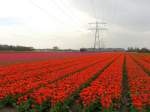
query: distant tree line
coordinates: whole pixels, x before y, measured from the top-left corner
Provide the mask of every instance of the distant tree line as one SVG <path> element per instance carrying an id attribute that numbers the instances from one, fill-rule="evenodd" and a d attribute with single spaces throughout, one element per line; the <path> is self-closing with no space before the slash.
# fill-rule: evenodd
<path id="1" fill-rule="evenodd" d="M 80 52 L 91 52 L 95 51 L 100 52 L 112 52 L 112 51 L 116 52 L 121 51 L 125 51 L 125 49 L 123 48 L 99 48 L 101 49 L 97 48 L 95 49 L 93 48 L 80 48 Z"/>
<path id="2" fill-rule="evenodd" d="M 146 48 L 137 48 L 129 47 L 127 51 L 130 52 L 138 52 L 141 53 L 139 52 L 144 53 L 150 53 L 150 49 Z"/>
<path id="3" fill-rule="evenodd" d="M 19 46 L 7 45 L 0 45 L 0 51 L 31 51 L 35 49 L 32 47 Z"/>

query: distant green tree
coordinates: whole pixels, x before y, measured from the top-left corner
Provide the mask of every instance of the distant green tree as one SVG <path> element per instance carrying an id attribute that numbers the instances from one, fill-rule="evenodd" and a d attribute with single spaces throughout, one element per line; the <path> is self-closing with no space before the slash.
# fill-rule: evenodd
<path id="1" fill-rule="evenodd" d="M 59 48 L 58 46 L 54 46 L 53 49 L 54 50 L 56 51 L 60 49 Z"/>
<path id="2" fill-rule="evenodd" d="M 126 51 L 131 52 L 137 52 L 146 53 L 150 52 L 150 50 L 147 48 L 140 48 L 142 49 L 138 48 L 128 47 L 128 50 Z"/>
<path id="3" fill-rule="evenodd" d="M 31 51 L 35 49 L 32 47 L 19 46 L 5 45 L 0 45 L 0 51 Z"/>
<path id="4" fill-rule="evenodd" d="M 80 48 L 80 52 L 84 52 L 89 51 L 85 48 Z"/>

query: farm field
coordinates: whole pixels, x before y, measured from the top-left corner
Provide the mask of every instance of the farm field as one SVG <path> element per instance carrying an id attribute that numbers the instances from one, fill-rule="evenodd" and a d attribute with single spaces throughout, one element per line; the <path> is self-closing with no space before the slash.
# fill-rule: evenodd
<path id="1" fill-rule="evenodd" d="M 47 52 L 0 52 L 0 63 L 1 67 L 3 65 L 7 65 L 21 63 L 25 63 L 29 62 L 38 61 L 51 60 L 49 59 L 54 60 L 62 59 L 66 58 L 77 57 L 81 55 L 87 55 L 83 53 L 77 53 L 71 52 L 73 53 L 62 52 L 64 53 L 56 52 L 49 52 L 51 53 Z"/>
<path id="2" fill-rule="evenodd" d="M 69 53 L 63 53 L 65 52 L 57 53 L 54 52 L 50 53 L 17 53 L 0 53 L 0 112 L 5 112 L 9 111 L 14 112 L 150 112 L 150 54 L 135 53 L 117 52 L 86 53 L 73 52 Z"/>

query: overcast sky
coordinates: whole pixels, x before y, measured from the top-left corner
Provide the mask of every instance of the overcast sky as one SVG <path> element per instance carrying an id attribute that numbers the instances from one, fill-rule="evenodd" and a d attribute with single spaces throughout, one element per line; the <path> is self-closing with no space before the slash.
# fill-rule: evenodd
<path id="1" fill-rule="evenodd" d="M 99 35 L 103 37 L 103 41 L 106 47 L 121 47 L 126 48 L 130 46 L 137 47 L 146 47 L 150 48 L 150 0 L 0 0 L 0 44 L 19 45 L 32 46 L 36 48 L 50 48 L 54 46 L 57 46 L 61 48 L 69 48 L 78 49 L 81 47 L 93 47 L 94 39 L 94 32 L 88 30 L 89 26 L 88 23 L 97 21 L 101 22 L 102 21 L 107 22 L 107 26 L 108 30 Z"/>

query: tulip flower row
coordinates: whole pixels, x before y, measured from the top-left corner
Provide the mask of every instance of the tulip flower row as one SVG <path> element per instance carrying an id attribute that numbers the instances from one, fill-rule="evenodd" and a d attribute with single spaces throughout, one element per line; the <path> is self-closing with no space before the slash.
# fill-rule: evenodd
<path id="1" fill-rule="evenodd" d="M 68 63 L 64 63 L 62 62 L 60 66 L 60 64 L 56 66 L 53 66 L 53 67 L 49 65 L 50 66 L 42 65 L 45 66 L 40 69 L 38 69 L 27 71 L 26 72 L 20 71 L 20 72 L 15 69 L 11 72 L 13 73 L 6 74 L 8 73 L 4 74 L 3 72 L 3 76 L 0 81 L 0 82 L 6 86 L 6 83 L 10 84 L 11 83 L 18 81 L 20 82 L 22 80 L 29 79 L 27 80 L 32 79 L 37 77 L 41 77 L 43 78 L 47 75 L 56 76 L 56 77 L 53 78 L 56 78 L 57 76 L 55 75 L 57 74 L 61 74 L 62 76 L 69 73 L 75 72 L 75 71 L 84 67 L 88 65 L 97 61 L 98 61 L 98 58 L 92 57 L 93 58 L 88 59 L 90 58 L 84 58 L 84 61 L 82 57 L 82 59 L 78 59 L 78 61 L 72 61 L 72 64 Z M 32 66 L 34 65 L 32 65 L 31 68 L 33 68 Z M 11 70 L 6 69 L 9 71 Z M 44 76 L 44 77 L 41 76 L 45 75 Z M 32 78 L 31 76 L 32 74 Z M 74 69 L 75 68 L 77 69 Z"/>
<path id="2" fill-rule="evenodd" d="M 83 56 L 90 55 L 94 55 L 97 53 L 88 53 L 72 52 L 67 53 L 69 52 L 25 52 L 27 53 L 23 52 L 18 52 L 20 53 L 14 52 L 1 52 L 0 55 L 0 64 L 3 65 L 3 64 L 6 65 L 4 64 L 12 65 L 16 63 L 25 63 L 29 62 L 27 63 L 33 62 L 45 60 L 53 60 L 62 59 L 71 58 Z"/>
<path id="3" fill-rule="evenodd" d="M 148 71 L 150 73 L 150 62 L 147 61 L 147 59 L 145 60 L 145 58 L 144 57 L 140 57 L 136 55 L 131 55 L 133 59 L 135 59 L 136 62 L 139 63 L 145 69 L 145 71 Z M 146 58 L 147 58 L 147 57 Z"/>
<path id="4" fill-rule="evenodd" d="M 4 73 L 0 75 L 0 84 L 1 82 L 0 89 L 0 97 L 1 99 L 6 97 L 6 96 L 10 95 L 14 96 L 20 94 L 25 94 L 29 92 L 37 89 L 50 83 L 50 84 L 55 81 L 62 78 L 72 74 L 84 68 L 85 69 L 98 63 L 106 60 L 109 58 L 110 58 L 114 55 L 111 53 L 107 53 L 109 54 L 100 54 L 92 56 L 85 56 L 81 58 L 78 58 L 79 61 L 72 59 L 74 60 L 73 62 L 71 58 L 72 63 L 72 66 L 67 62 L 61 61 L 57 63 L 58 64 L 54 66 L 55 63 L 45 62 L 43 63 L 47 64 L 45 65 L 44 66 L 42 61 L 41 64 L 42 68 L 27 72 L 17 71 L 17 68 L 12 71 L 12 74 L 11 71 L 13 67 L 14 69 L 14 66 L 13 65 L 11 69 L 11 66 L 7 68 L 8 67 L 4 68 L 4 70 L 3 71 L 7 69 L 6 73 L 2 72 L 0 73 Z M 26 64 L 28 65 L 27 68 L 31 70 L 31 69 L 38 67 L 34 63 L 30 65 Z M 33 67 L 33 65 L 35 65 L 36 66 L 36 67 Z M 8 72 L 9 70 L 9 74 L 7 74 Z M 20 65 L 19 65 L 19 66 L 23 67 Z M 67 66 L 65 65 L 68 64 Z M 68 61 L 68 59 L 66 60 Z M 69 68 L 68 66 L 69 64 Z M 27 66 L 23 66 L 25 67 Z M 105 58 L 102 58 L 103 57 Z M 70 60 L 69 61 L 70 63 Z"/>
<path id="5" fill-rule="evenodd" d="M 150 78 L 147 73 L 145 73 L 139 65 L 138 66 L 136 62 L 134 62 L 130 56 L 127 56 L 126 63 L 127 72 L 128 80 L 129 83 L 130 93 L 132 101 L 134 107 L 141 110 L 143 108 L 147 108 L 145 107 L 150 106 Z"/>
<path id="6" fill-rule="evenodd" d="M 66 99 L 78 89 L 79 89 L 80 86 L 85 83 L 90 79 L 97 73 L 104 68 L 116 58 L 116 55 L 114 58 L 114 56 L 109 59 L 100 62 L 95 64 L 84 70 L 76 73 L 68 77 L 51 84 L 46 84 L 44 88 L 41 88 L 33 92 L 29 95 L 30 97 L 31 98 L 35 100 L 38 104 L 41 104 L 44 100 L 49 99 L 50 99 L 51 103 L 53 106 L 57 103 L 60 102 L 64 102 L 65 98 Z"/>
<path id="7" fill-rule="evenodd" d="M 80 94 L 80 99 L 81 99 L 84 106 L 88 106 L 92 103 L 93 103 L 98 99 L 102 106 L 102 107 L 107 109 L 112 105 L 112 101 L 115 99 L 116 100 L 120 100 L 121 94 L 122 75 L 122 71 L 124 59 L 124 55 L 120 55 L 122 56 L 112 64 L 106 69 L 105 70 L 96 80 L 92 82 L 90 86 L 82 90 L 82 92 Z"/>
<path id="8" fill-rule="evenodd" d="M 144 54 L 140 54 L 142 55 L 137 54 L 136 56 L 137 56 L 146 61 L 150 63 L 150 55 L 146 54 L 148 55 Z"/>
<path id="9" fill-rule="evenodd" d="M 128 103 L 132 103 L 134 107 L 142 111 L 148 107 L 150 107 L 150 78 L 148 74 L 143 70 L 142 65 L 145 69 L 149 70 L 149 63 L 144 60 L 149 58 L 148 56 L 142 55 L 138 55 L 126 53 L 95 53 L 91 54 L 87 55 L 82 55 L 74 56 L 62 59 L 49 60 L 45 61 L 17 64 L 6 66 L 0 66 L 0 108 L 1 106 L 1 101 L 8 101 L 7 97 L 8 98 L 14 98 L 10 101 L 15 101 L 17 107 L 21 107 L 23 105 L 24 108 L 29 108 L 26 110 L 38 110 L 37 106 L 42 106 L 44 102 L 51 106 L 47 108 L 55 109 L 60 103 L 64 106 L 66 106 L 66 102 L 73 98 L 74 104 L 79 103 L 84 105 L 80 105 L 83 110 L 88 109 L 94 104 L 98 102 L 98 106 L 104 111 L 113 107 L 120 109 L 122 106 L 121 102 L 125 99 L 122 94 L 123 92 L 122 88 L 126 88 L 124 85 L 124 80 L 129 83 L 127 85 L 127 94 L 129 91 L 131 99 Z M 78 97 L 77 99 L 73 97 L 74 93 Z M 26 102 L 30 102 L 27 107 Z M 127 75 L 127 78 L 122 77 Z"/>
<path id="10" fill-rule="evenodd" d="M 0 82 L 3 84 L 14 82 L 15 80 L 18 81 L 23 80 L 27 78 L 28 78 L 28 81 L 31 77 L 33 80 L 33 77 L 42 76 L 44 73 L 44 76 L 48 75 L 49 77 L 49 75 L 54 76 L 56 76 L 56 74 L 62 74 L 60 75 L 67 74 L 77 71 L 75 70 L 77 70 L 81 69 L 93 63 L 104 60 L 104 59 L 101 58 L 101 56 L 97 58 L 95 57 L 87 57 L 85 58 L 84 56 L 84 61 L 82 56 L 82 59 L 78 58 L 78 60 L 76 60 L 72 61 L 72 64 L 67 63 L 63 63 L 63 61 L 61 65 L 60 64 L 56 66 L 53 66 L 53 67 L 49 65 L 50 66 L 43 65 L 41 66 L 45 66 L 44 67 L 40 69 L 40 68 L 35 69 L 31 71 L 26 72 L 24 71 L 17 71 L 16 69 L 12 70 L 10 74 L 6 73 L 2 73 L 1 77 L 2 77 Z M 104 56 L 106 57 L 105 59 L 109 58 L 111 55 L 109 54 L 108 56 Z M 5 69 L 2 71 L 7 70 L 5 71 L 10 71 L 9 69 Z M 28 68 L 30 66 L 32 68 L 33 65 L 29 65 L 28 64 Z M 32 74 L 32 78 L 31 76 Z M 42 78 L 44 78 L 43 76 Z M 100 57 L 100 60 L 99 59 Z"/>
<path id="11" fill-rule="evenodd" d="M 61 60 L 60 59 L 58 60 L 51 60 L 39 62 L 30 63 L 28 64 L 29 63 L 25 64 L 16 64 L 6 67 L 8 66 L 4 67 L 3 72 L 2 70 L 0 74 L 3 75 L 7 74 L 6 75 L 21 73 L 28 72 L 35 70 L 37 71 L 39 69 L 45 68 L 49 68 L 49 69 L 53 67 L 53 69 L 51 70 L 55 69 L 54 67 L 58 67 L 58 66 L 60 67 L 64 65 L 66 66 L 73 65 L 74 61 L 76 64 L 76 62 L 80 62 L 82 60 L 86 59 L 90 58 L 89 59 L 93 57 L 93 58 L 96 56 L 79 56 L 81 57 L 73 58 L 69 58 Z"/>

